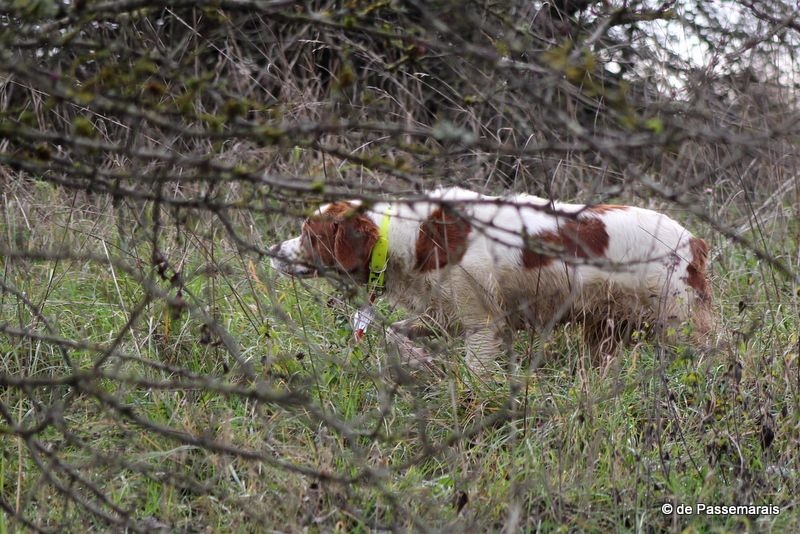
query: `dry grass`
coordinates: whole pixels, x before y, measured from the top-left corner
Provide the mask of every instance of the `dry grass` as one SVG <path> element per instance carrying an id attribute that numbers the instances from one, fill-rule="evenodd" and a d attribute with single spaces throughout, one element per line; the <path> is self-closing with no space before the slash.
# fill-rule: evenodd
<path id="1" fill-rule="evenodd" d="M 67 526 L 89 518 L 100 528 L 119 522 L 137 527 L 248 529 L 258 523 L 289 528 L 469 528 L 483 530 L 517 525 L 535 529 L 575 523 L 589 530 L 609 526 L 670 528 L 658 510 L 661 503 L 779 504 L 778 517 L 694 517 L 689 524 L 737 528 L 750 520 L 765 528 L 796 525 L 797 416 L 798 298 L 791 285 L 744 251 L 715 239 L 713 276 L 721 324 L 718 351 L 707 352 L 684 346 L 637 345 L 606 366 L 587 366 L 577 327 L 562 327 L 547 338 L 523 338 L 514 353 L 541 363 L 537 368 L 476 383 L 461 368 L 458 346 L 441 339 L 444 377 L 419 374 L 400 378 L 390 367 L 377 331 L 363 345 L 351 346 L 345 319 L 326 303 L 335 292 L 325 281 L 304 284 L 280 279 L 253 255 L 239 251 L 218 222 L 198 220 L 191 230 L 162 231 L 162 250 L 169 266 L 180 266 L 185 309 L 175 304 L 176 290 L 152 268 L 146 244 L 137 242 L 124 210 L 115 210 L 108 200 L 18 182 L 6 192 L 2 230 L 5 251 L 24 234 L 25 246 L 4 260 L 2 406 L 19 426 L 6 427 L 18 436 L 5 441 L 2 468 L 3 498 L 36 525 Z M 797 234 L 793 225 L 777 216 L 760 222 L 770 252 L 789 263 Z M 227 351 L 215 328 L 235 342 L 236 352 Z M 45 428 L 26 438 L 18 432 L 44 422 Z"/>

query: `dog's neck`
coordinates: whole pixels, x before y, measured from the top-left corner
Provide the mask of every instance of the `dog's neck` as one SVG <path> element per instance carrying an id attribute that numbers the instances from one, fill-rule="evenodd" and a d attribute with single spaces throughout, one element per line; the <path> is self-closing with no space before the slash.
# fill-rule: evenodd
<path id="1" fill-rule="evenodd" d="M 385 282 L 388 287 L 393 286 L 398 280 L 396 274 L 412 272 L 416 260 L 415 255 L 415 247 L 419 232 L 420 225 L 436 208 L 435 203 L 424 201 L 418 201 L 411 203 L 402 202 L 388 203 L 376 203 L 366 213 L 379 229 L 382 225 L 386 226 L 385 233 L 387 252 L 386 261 Z M 384 224 L 384 216 L 387 212 L 389 216 L 388 226 Z M 375 255 L 375 247 L 371 253 Z"/>

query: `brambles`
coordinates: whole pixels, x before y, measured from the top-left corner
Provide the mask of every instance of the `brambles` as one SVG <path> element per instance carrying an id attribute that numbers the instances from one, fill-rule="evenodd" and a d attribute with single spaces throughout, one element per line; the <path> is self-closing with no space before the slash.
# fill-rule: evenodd
<path id="1" fill-rule="evenodd" d="M 657 510 L 662 502 L 790 504 L 797 493 L 798 268 L 797 25 L 793 1 L 726 2 L 730 16 L 705 2 L 309 2 L 40 2 L 5 2 L 0 9 L 0 185 L 0 528 L 199 529 L 245 530 L 273 524 L 285 529 L 546 529 L 577 524 L 589 531 L 616 525 L 669 529 L 676 525 Z M 496 193 L 509 189 L 593 204 L 618 199 L 663 209 L 710 240 L 720 348 L 641 345 L 600 366 L 587 366 L 578 333 L 566 327 L 516 343 L 506 375 L 483 383 L 463 373 L 458 339 L 434 338 L 426 348 L 445 378 L 396 369 L 377 324 L 360 345 L 350 344 L 347 320 L 360 302 L 327 304 L 332 294 L 360 295 L 347 280 L 279 280 L 268 266 L 266 245 L 297 231 L 299 220 L 323 202 L 356 197 L 372 203 L 387 194 L 411 196 L 441 183 Z M 680 518 L 679 527 L 738 529 L 744 517 Z M 760 526 L 797 527 L 797 513 L 786 507 L 778 517 L 750 518 Z M 401 312 L 378 305 L 379 319 L 395 321 Z"/>

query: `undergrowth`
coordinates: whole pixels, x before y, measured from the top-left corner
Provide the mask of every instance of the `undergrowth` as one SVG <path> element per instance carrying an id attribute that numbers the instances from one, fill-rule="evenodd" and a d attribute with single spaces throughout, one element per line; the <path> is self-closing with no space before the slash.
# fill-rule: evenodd
<path id="1" fill-rule="evenodd" d="M 196 221 L 194 227 L 161 235 L 168 265 L 182 276 L 177 304 L 175 284 L 159 276 L 147 246 L 102 197 L 63 197 L 60 191 L 19 185 L 5 197 L 0 240 L 42 253 L 41 258 L 3 257 L 0 352 L 0 403 L 22 427 L 46 423 L 38 432 L 3 436 L 0 458 L 0 495 L 30 522 L 53 528 L 105 528 L 128 515 L 142 528 L 249 531 L 266 525 L 276 530 L 362 531 L 386 529 L 443 530 L 682 530 L 792 530 L 800 527 L 797 511 L 800 427 L 797 286 L 775 275 L 747 251 L 714 239 L 712 272 L 718 327 L 713 347 L 639 343 L 598 366 L 588 362 L 577 325 L 560 326 L 548 337 L 519 335 L 510 358 L 521 364 L 500 375 L 475 379 L 462 367 L 458 340 L 436 339 L 438 373 L 403 368 L 386 353 L 381 327 L 372 329 L 363 343 L 353 344 L 348 326 L 349 307 L 326 280 L 297 281 L 278 277 L 263 260 L 238 250 L 214 222 Z M 780 514 L 664 516 L 663 504 L 778 505 Z M 790 226 L 773 219 L 764 230 L 771 253 L 790 262 L 797 243 Z M 290 228 L 267 231 L 275 219 L 254 219 L 249 238 L 267 243 Z M 46 257 L 65 241 L 91 259 Z M 171 305 L 148 297 L 143 280 L 171 298 Z M 233 356 L 208 317 L 233 339 L 238 351 Z M 14 529 L 7 516 L 0 521 L 0 532 Z M 66 360 L 58 340 L 69 340 Z M 383 314 L 399 314 L 382 303 Z"/>

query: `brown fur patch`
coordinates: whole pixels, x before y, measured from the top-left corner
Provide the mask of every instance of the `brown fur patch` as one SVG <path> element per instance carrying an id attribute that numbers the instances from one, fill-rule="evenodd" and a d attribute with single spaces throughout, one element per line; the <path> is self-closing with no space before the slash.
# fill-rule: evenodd
<path id="1" fill-rule="evenodd" d="M 303 225 L 301 245 L 307 260 L 311 264 L 336 269 L 342 272 L 354 274 L 363 274 L 366 280 L 373 247 L 378 239 L 379 231 L 374 222 L 366 216 L 360 213 L 350 204 L 343 202 L 336 202 L 327 207 L 323 213 L 309 218 Z"/>
<path id="2" fill-rule="evenodd" d="M 524 267 L 530 269 L 537 269 L 545 267 L 554 261 L 556 257 L 546 254 L 525 248 L 522 250 L 522 262 Z M 547 231 L 531 237 L 531 241 L 535 243 L 543 243 L 548 246 L 556 247 L 560 245 L 559 233 Z"/>
<path id="3" fill-rule="evenodd" d="M 627 210 L 628 206 L 612 204 L 600 204 L 596 205 L 587 207 L 584 211 L 596 214 L 602 214 L 614 211 L 618 211 Z"/>
<path id="4" fill-rule="evenodd" d="M 322 215 L 324 217 L 332 218 L 334 219 L 343 217 L 347 215 L 352 215 L 356 213 L 356 208 L 347 202 L 334 202 L 327 207 Z"/>
<path id="5" fill-rule="evenodd" d="M 589 259 L 603 256 L 608 247 L 609 237 L 605 225 L 600 219 L 592 218 L 587 218 L 576 220 L 571 220 L 562 225 L 557 232 L 549 231 L 532 236 L 532 241 L 542 243 L 546 246 L 563 250 L 563 253 L 557 255 L 561 259 L 569 260 L 570 258 Z M 556 254 L 552 255 L 527 249 L 522 252 L 523 267 L 531 269 L 545 267 L 556 259 Z"/>
<path id="6" fill-rule="evenodd" d="M 467 247 L 467 240 L 471 227 L 468 221 L 457 215 L 438 207 L 426 220 L 421 223 L 418 237 L 415 248 L 416 262 L 416 269 L 423 272 L 442 268 L 449 264 L 456 264 L 461 261 Z"/>
<path id="7" fill-rule="evenodd" d="M 695 290 L 702 301 L 707 302 L 711 301 L 711 293 L 708 280 L 706 274 L 706 265 L 709 248 L 707 243 L 703 239 L 692 237 L 689 241 L 690 250 L 692 257 L 687 269 L 686 283 Z"/>

